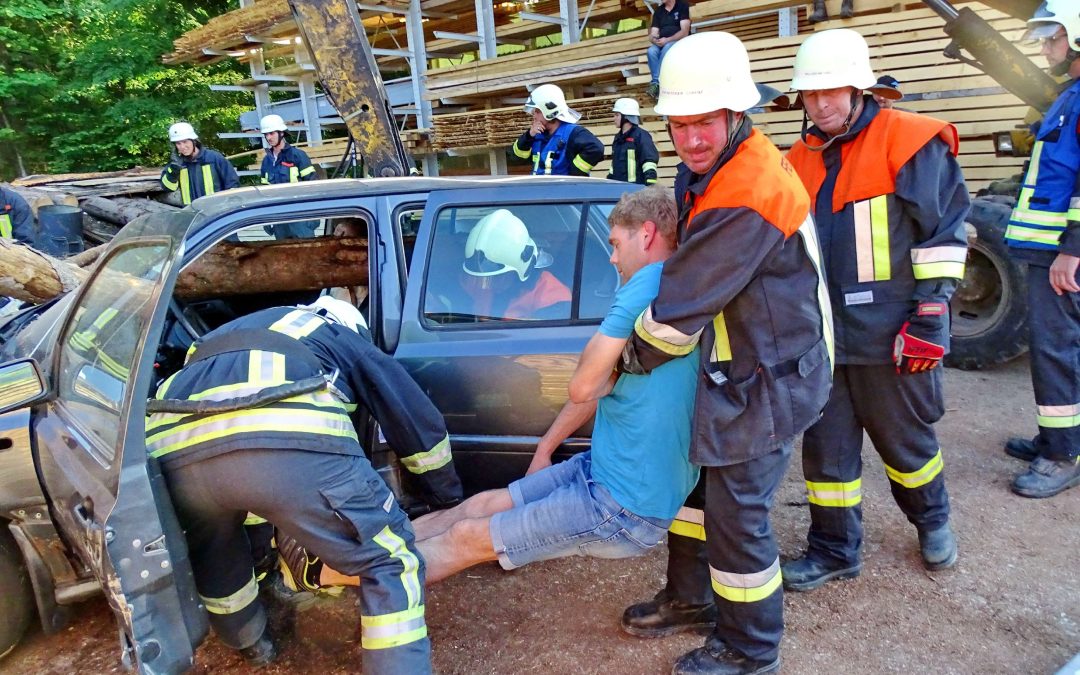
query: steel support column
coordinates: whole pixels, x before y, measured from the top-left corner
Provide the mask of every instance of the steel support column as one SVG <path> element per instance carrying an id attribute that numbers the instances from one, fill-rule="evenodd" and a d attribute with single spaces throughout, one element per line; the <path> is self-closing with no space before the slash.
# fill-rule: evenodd
<path id="1" fill-rule="evenodd" d="M 410 0 L 408 12 L 406 16 L 406 32 L 407 46 L 412 55 L 408 60 L 413 96 L 417 113 L 417 127 L 423 129 L 430 129 L 432 125 L 432 103 L 425 98 L 426 88 L 427 54 L 422 21 L 421 4 L 420 0 Z"/>
<path id="2" fill-rule="evenodd" d="M 562 38 L 563 44 L 572 44 L 580 41 L 579 22 L 579 12 L 577 0 L 560 0 L 560 15 L 563 21 L 562 26 Z"/>
<path id="3" fill-rule="evenodd" d="M 495 58 L 497 54 L 496 47 L 496 39 L 494 17 L 493 0 L 475 0 L 475 9 L 476 15 L 479 59 L 484 60 Z"/>

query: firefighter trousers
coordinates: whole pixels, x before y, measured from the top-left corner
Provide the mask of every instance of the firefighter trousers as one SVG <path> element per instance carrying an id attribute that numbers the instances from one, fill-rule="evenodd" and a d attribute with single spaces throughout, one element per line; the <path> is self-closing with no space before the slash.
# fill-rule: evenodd
<path id="1" fill-rule="evenodd" d="M 690 605 L 704 605 L 713 603 L 705 541 L 704 516 L 706 475 L 703 471 L 697 484 L 672 522 L 668 535 L 668 560 L 666 572 L 666 584 L 664 593 L 666 597 Z"/>
<path id="2" fill-rule="evenodd" d="M 915 374 L 898 374 L 893 365 L 839 365 L 835 368 L 832 392 L 821 419 L 803 435 L 803 467 L 811 516 L 807 555 L 832 567 L 851 567 L 859 561 L 863 535 L 861 500 L 862 450 L 864 429 L 883 461 L 893 497 L 910 522 L 921 531 L 933 531 L 948 523 L 949 503 L 944 481 L 942 454 L 932 425 L 944 414 L 942 368 Z"/>
<path id="3" fill-rule="evenodd" d="M 361 578 L 361 641 L 364 672 L 371 674 L 430 673 L 430 643 L 424 618 L 424 562 L 415 549 L 413 529 L 388 488 L 364 457 L 286 449 L 251 449 L 230 452 L 173 468 L 162 466 L 176 512 L 186 534 L 196 586 L 217 636 L 227 645 L 238 650 L 253 644 L 266 627 L 266 615 L 258 599 L 251 549 L 243 525 L 250 512 L 271 521 L 338 572 Z"/>
<path id="4" fill-rule="evenodd" d="M 1029 264 L 1027 276 L 1030 343 L 1030 364 L 1039 430 L 1036 445 L 1041 455 L 1054 460 L 1073 459 L 1080 453 L 1080 293 L 1068 293 L 1058 296 L 1050 285 L 1048 268 Z"/>
<path id="5" fill-rule="evenodd" d="M 793 445 L 789 442 L 769 454 L 740 463 L 721 467 L 705 467 L 705 530 L 711 585 L 717 609 L 717 618 L 714 636 L 733 649 L 753 660 L 771 662 L 777 659 L 783 630 L 783 596 L 778 548 L 769 518 L 769 512 L 790 460 Z"/>

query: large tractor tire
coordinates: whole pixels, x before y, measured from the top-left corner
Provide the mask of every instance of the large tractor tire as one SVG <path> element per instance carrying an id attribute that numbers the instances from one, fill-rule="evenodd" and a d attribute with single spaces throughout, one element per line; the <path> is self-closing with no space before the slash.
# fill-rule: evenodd
<path id="1" fill-rule="evenodd" d="M 1004 239 L 1004 234 L 1015 200 L 1005 195 L 992 195 L 974 199 L 967 223 L 975 229 L 975 238 L 970 237 L 965 276 L 951 301 L 951 351 L 945 360 L 945 365 L 966 370 L 972 370 L 1006 362 L 1026 352 L 1028 345 L 1025 266 L 1010 258 Z"/>
<path id="2" fill-rule="evenodd" d="M 35 602 L 30 579 L 17 544 L 7 529 L 6 522 L 0 519 L 0 600 L 0 660 L 8 655 L 19 643 L 36 612 Z"/>

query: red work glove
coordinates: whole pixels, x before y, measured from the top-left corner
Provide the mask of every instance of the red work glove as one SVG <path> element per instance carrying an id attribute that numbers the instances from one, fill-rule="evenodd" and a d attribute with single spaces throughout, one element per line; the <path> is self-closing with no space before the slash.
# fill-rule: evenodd
<path id="1" fill-rule="evenodd" d="M 917 373 L 931 370 L 937 367 L 943 358 L 945 350 L 943 346 L 915 336 L 909 332 L 911 322 L 905 322 L 894 341 L 893 357 L 899 373 Z"/>

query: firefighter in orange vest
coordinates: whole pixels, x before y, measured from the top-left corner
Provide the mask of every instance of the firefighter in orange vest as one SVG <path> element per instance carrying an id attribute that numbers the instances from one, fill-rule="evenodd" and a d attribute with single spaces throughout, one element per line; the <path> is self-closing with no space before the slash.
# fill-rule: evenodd
<path id="1" fill-rule="evenodd" d="M 971 204 L 957 159 L 958 135 L 953 125 L 929 117 L 879 107 L 868 90 L 875 85 L 867 44 L 860 34 L 847 28 L 813 33 L 797 51 L 791 88 L 799 92 L 811 126 L 787 155 L 812 198 L 834 318 L 837 363 L 832 394 L 821 421 L 804 434 L 803 465 L 811 516 L 806 554 L 782 566 L 786 590 L 810 591 L 833 579 L 853 578 L 861 572 L 861 454 L 864 430 L 883 460 L 895 501 L 917 530 L 924 566 L 931 571 L 951 567 L 957 559 L 957 544 L 950 527 L 943 458 L 933 425 L 944 413 L 941 360 L 949 347 L 949 300 L 963 276 L 966 256 L 965 218 Z"/>
<path id="2" fill-rule="evenodd" d="M 709 570 L 716 609 L 716 627 L 706 644 L 679 658 L 672 673 L 767 673 L 779 669 L 779 646 L 783 630 L 783 599 L 777 543 L 770 526 L 769 511 L 788 464 L 794 438 L 813 424 L 827 401 L 831 378 L 831 334 L 827 294 L 817 261 L 820 254 L 805 188 L 772 143 L 754 127 L 746 113 L 761 97 L 751 77 L 749 60 L 743 44 L 732 34 L 711 31 L 687 37 L 673 46 L 661 65 L 657 114 L 667 116 L 673 143 L 689 174 L 679 185 L 679 247 L 665 266 L 657 298 L 638 319 L 619 366 L 628 372 L 646 372 L 670 360 L 690 354 L 700 344 L 700 366 L 690 460 L 704 468 L 705 502 L 703 523 L 707 536 Z"/>

